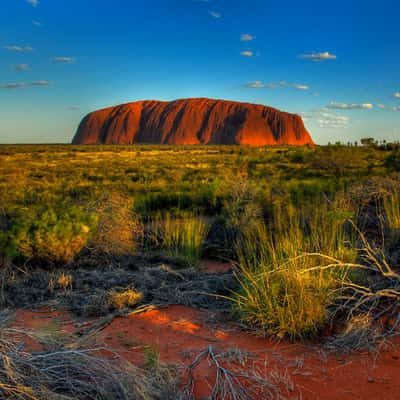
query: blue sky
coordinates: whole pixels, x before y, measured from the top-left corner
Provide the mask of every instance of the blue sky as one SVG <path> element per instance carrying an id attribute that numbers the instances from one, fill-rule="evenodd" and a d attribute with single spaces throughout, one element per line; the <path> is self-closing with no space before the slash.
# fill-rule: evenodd
<path id="1" fill-rule="evenodd" d="M 346 0 L 325 1 L 211 0 L 1 0 L 0 27 L 0 143 L 49 142 L 70 142 L 81 119 L 88 111 L 116 104 L 143 99 L 170 100 L 191 97 L 208 97 L 260 103 L 303 115 L 306 125 L 316 142 L 354 141 L 367 136 L 389 140 L 400 140 L 400 28 L 398 22 L 400 5 L 397 1 Z"/>

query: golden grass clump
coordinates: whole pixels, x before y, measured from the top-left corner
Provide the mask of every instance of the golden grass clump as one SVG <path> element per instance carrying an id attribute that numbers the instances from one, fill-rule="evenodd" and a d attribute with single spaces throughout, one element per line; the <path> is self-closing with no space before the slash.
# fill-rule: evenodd
<path id="1" fill-rule="evenodd" d="M 143 294 L 131 288 L 128 288 L 121 292 L 114 291 L 109 294 L 108 298 L 108 302 L 114 309 L 119 310 L 135 305 L 141 301 L 143 297 Z"/>
<path id="2" fill-rule="evenodd" d="M 271 231 L 262 222 L 254 231 L 242 236 L 236 244 L 238 259 L 238 277 L 241 289 L 233 296 L 235 307 L 242 319 L 254 328 L 266 333 L 282 337 L 286 336 L 292 339 L 304 339 L 317 334 L 324 326 L 329 316 L 328 307 L 336 290 L 347 274 L 347 268 L 323 268 L 331 262 L 324 255 L 341 256 L 348 262 L 354 262 L 356 255 L 348 241 L 352 239 L 346 232 L 344 216 L 332 217 L 324 205 L 322 211 L 316 207 L 309 216 L 305 211 L 289 207 L 285 210 L 277 213 L 279 217 Z"/>
<path id="3" fill-rule="evenodd" d="M 393 191 L 386 196 L 385 195 L 384 202 L 384 207 L 388 225 L 392 229 L 400 230 L 400 197 L 399 192 Z"/>
<path id="4" fill-rule="evenodd" d="M 202 248 L 208 232 L 209 226 L 204 220 L 189 213 L 183 217 L 178 218 L 173 216 L 169 213 L 157 216 L 152 222 L 151 227 L 151 241 L 157 247 L 165 250 L 167 254 L 180 260 L 190 265 L 196 265 L 200 262 Z"/>

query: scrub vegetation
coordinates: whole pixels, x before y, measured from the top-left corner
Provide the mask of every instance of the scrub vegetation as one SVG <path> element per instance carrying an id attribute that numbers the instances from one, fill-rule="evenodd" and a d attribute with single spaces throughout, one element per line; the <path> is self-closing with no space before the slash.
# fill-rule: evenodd
<path id="1" fill-rule="evenodd" d="M 375 316 L 382 317 L 382 309 L 394 314 L 399 297 L 397 268 L 400 264 L 400 183 L 397 165 L 398 153 L 396 146 L 370 144 L 365 146 L 271 147 L 256 148 L 227 146 L 39 146 L 0 146 L 0 240 L 2 285 L 1 296 L 3 305 L 12 303 L 7 297 L 21 282 L 41 276 L 51 288 L 36 295 L 42 300 L 61 290 L 68 297 L 77 289 L 76 271 L 110 268 L 123 268 L 139 258 L 150 265 L 173 265 L 175 275 L 189 268 L 202 277 L 202 259 L 213 259 L 233 263 L 234 269 L 229 287 L 216 302 L 229 303 L 232 314 L 258 333 L 303 340 L 320 335 L 326 327 L 336 323 L 340 326 L 361 314 L 369 314 L 362 320 L 373 324 Z M 133 308 L 148 301 L 150 292 L 133 290 L 140 284 L 127 279 L 114 286 L 108 285 L 101 301 L 107 310 Z M 186 298 L 181 290 L 175 298 Z M 222 294 L 214 287 L 214 294 Z"/>

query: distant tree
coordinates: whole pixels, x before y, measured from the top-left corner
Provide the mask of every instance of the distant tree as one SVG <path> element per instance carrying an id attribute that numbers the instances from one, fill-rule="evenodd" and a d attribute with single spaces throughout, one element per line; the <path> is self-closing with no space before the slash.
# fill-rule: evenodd
<path id="1" fill-rule="evenodd" d="M 362 138 L 360 141 L 363 146 L 373 146 L 375 143 L 375 139 L 373 138 Z"/>

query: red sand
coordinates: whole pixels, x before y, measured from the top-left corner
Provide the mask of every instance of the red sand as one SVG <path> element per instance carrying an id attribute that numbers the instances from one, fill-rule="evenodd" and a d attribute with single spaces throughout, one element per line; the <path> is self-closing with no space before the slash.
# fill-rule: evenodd
<path id="1" fill-rule="evenodd" d="M 232 264 L 219 261 L 215 260 L 203 260 L 200 265 L 200 268 L 204 270 L 205 272 L 210 273 L 224 273 L 229 272 L 232 268 Z"/>
<path id="2" fill-rule="evenodd" d="M 125 357 L 136 364 L 144 361 L 144 349 L 149 346 L 160 353 L 160 361 L 189 365 L 196 355 L 210 345 L 217 351 L 235 349 L 251 353 L 255 357 L 247 361 L 246 368 L 255 368 L 270 377 L 271 372 L 281 380 L 281 388 L 287 398 L 317 399 L 332 400 L 336 399 L 391 400 L 400 398 L 400 339 L 393 340 L 389 351 L 383 351 L 376 357 L 367 353 L 359 353 L 349 356 L 325 355 L 318 345 L 301 345 L 282 342 L 276 343 L 269 339 L 257 338 L 225 323 L 218 323 L 214 314 L 182 306 L 172 306 L 166 309 L 154 310 L 116 319 L 100 333 L 96 340 L 108 348 L 119 351 Z M 71 333 L 76 328 L 67 313 L 36 311 L 18 311 L 14 327 L 37 330 L 50 323 L 51 328 L 59 326 L 61 334 Z M 196 398 L 200 399 L 207 396 L 213 383 L 213 370 L 204 361 L 195 372 L 196 381 L 195 390 Z M 286 383 L 293 382 L 293 389 Z"/>

